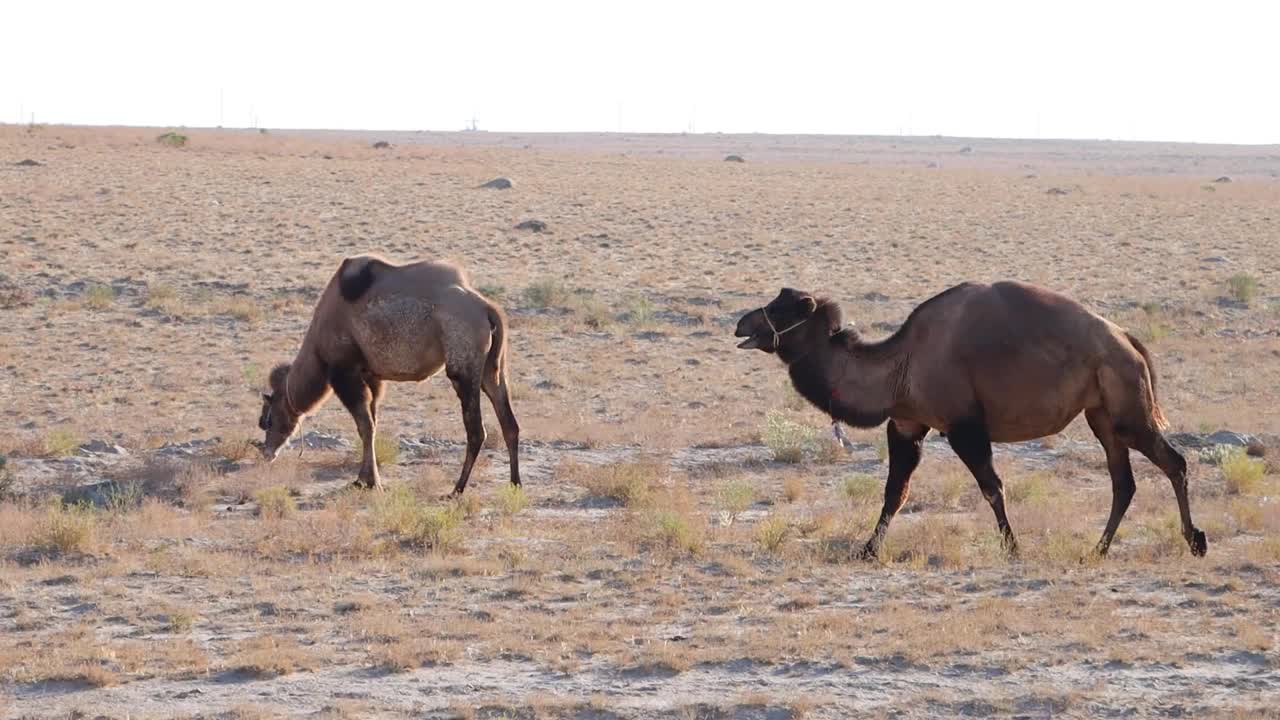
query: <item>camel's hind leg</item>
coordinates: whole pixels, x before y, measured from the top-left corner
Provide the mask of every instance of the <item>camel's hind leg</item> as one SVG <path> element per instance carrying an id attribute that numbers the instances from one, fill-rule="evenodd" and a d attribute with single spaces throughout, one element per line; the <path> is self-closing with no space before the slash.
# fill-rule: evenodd
<path id="1" fill-rule="evenodd" d="M 355 420 L 362 444 L 362 463 L 355 485 L 370 488 L 382 488 L 374 448 L 376 428 L 374 399 L 378 395 L 358 370 L 333 368 L 330 373 L 329 382 L 335 393 L 350 412 Z"/>
<path id="2" fill-rule="evenodd" d="M 1016 556 L 1018 551 L 1017 543 L 1007 518 L 1002 481 L 993 467 L 990 436 L 984 424 L 978 420 L 954 424 L 947 432 L 949 443 L 974 476 L 984 497 L 993 510 L 1005 549 L 1012 556 Z"/>
<path id="3" fill-rule="evenodd" d="M 923 442 L 929 430 L 927 426 L 900 423 L 891 419 L 887 425 L 887 444 L 889 456 L 889 470 L 885 488 L 883 507 L 877 525 L 861 553 L 861 559 L 872 559 L 876 558 L 890 523 L 905 502 L 908 496 L 910 479 L 922 456 Z"/>
<path id="4" fill-rule="evenodd" d="M 509 388 L 505 378 L 499 373 L 486 372 L 486 377 L 482 385 L 483 392 L 489 397 L 498 419 L 509 456 L 510 474 L 510 483 L 515 486 L 521 486 L 518 458 L 519 435 L 520 429 L 511 406 Z"/>
<path id="5" fill-rule="evenodd" d="M 1086 410 L 1086 418 L 1090 427 L 1103 447 L 1106 454 L 1108 469 L 1112 479 L 1113 493 L 1111 512 L 1103 533 L 1095 549 L 1098 556 L 1105 556 L 1121 521 L 1127 510 L 1136 491 L 1136 487 L 1129 457 L 1129 446 L 1117 435 L 1114 423 L 1110 415 L 1102 407 Z"/>
<path id="6" fill-rule="evenodd" d="M 1136 438 L 1133 447 L 1147 457 L 1154 464 L 1162 470 L 1171 481 L 1178 505 L 1183 535 L 1193 555 L 1199 557 L 1204 556 L 1207 551 L 1207 539 L 1204 532 L 1193 525 L 1189 505 L 1186 460 L 1168 442 L 1159 432 L 1153 429 L 1145 431 Z"/>
<path id="7" fill-rule="evenodd" d="M 486 437 L 480 409 L 480 400 L 481 389 L 477 374 L 457 374 L 447 371 L 451 382 L 460 400 L 467 440 L 466 457 L 459 477 L 450 496 L 460 496 L 464 491 L 476 460 Z"/>

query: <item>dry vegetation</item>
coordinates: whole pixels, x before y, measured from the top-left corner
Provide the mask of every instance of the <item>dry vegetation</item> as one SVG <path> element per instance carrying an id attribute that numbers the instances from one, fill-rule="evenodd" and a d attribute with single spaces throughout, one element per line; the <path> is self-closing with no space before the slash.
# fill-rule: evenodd
<path id="1" fill-rule="evenodd" d="M 1138 495 L 1107 562 L 1089 559 L 1111 501 L 1102 454 L 1081 422 L 1051 441 L 997 450 L 1024 558 L 1005 560 L 985 501 L 942 441 L 932 441 L 878 565 L 850 560 L 879 514 L 886 454 L 880 431 L 852 432 L 854 451 L 838 450 L 820 414 L 795 400 L 773 359 L 732 349 L 733 318 L 788 285 L 830 292 L 870 335 L 884 332 L 922 298 L 959 280 L 1016 276 L 1062 289 L 1151 339 L 1165 408 L 1179 431 L 1234 429 L 1273 438 L 1280 425 L 1276 237 L 1279 163 L 1204 147 L 1197 167 L 1155 147 L 992 144 L 930 169 L 945 141 L 865 141 L 845 147 L 796 138 L 791 156 L 767 139 L 677 139 L 663 156 L 643 137 L 623 156 L 585 136 L 544 151 L 542 141 L 404 135 L 378 151 L 365 136 L 184 132 L 181 143 L 147 131 L 0 127 L 0 308 L 0 407 L 9 422 L 0 469 L 0 715 L 7 717 L 587 717 L 1273 716 L 1280 683 L 1280 482 L 1267 442 L 1239 451 L 1191 452 L 1194 514 L 1211 539 L 1208 559 L 1188 557 L 1167 480 L 1137 456 Z M 454 256 L 512 315 L 514 401 L 526 438 L 523 491 L 505 485 L 506 451 L 491 442 L 462 501 L 444 502 L 462 456 L 455 398 L 445 382 L 391 386 L 379 414 L 386 493 L 350 491 L 358 449 L 291 451 L 271 466 L 258 465 L 250 449 L 264 371 L 296 350 L 314 297 L 340 257 L 367 249 L 397 257 Z M 355 438 L 348 415 L 333 401 L 304 430 Z M 474 188 L 499 173 L 517 180 L 511 191 Z M 547 221 L 546 234 L 512 229 L 530 215 Z M 1236 181 L 1205 193 L 1206 178 L 1230 173 Z M 127 454 L 81 448 L 91 440 L 121 445 Z M 750 163 L 722 163 L 727 151 L 743 152 Z"/>

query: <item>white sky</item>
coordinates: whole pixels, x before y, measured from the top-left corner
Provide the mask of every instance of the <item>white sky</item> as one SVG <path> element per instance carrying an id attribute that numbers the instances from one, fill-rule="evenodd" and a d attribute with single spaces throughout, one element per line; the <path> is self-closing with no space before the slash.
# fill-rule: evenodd
<path id="1" fill-rule="evenodd" d="M 867 2 L 668 2 L 453 0 L 446 2 L 120 1 L 2 0 L 0 7 L 0 121 L 59 123 L 210 126 L 269 127 L 457 130 L 476 115 L 481 129 L 519 131 L 789 132 L 1135 139 L 1249 143 L 1280 143 L 1280 3 L 1264 1 L 1026 0 L 1021 2 L 894 0 Z"/>

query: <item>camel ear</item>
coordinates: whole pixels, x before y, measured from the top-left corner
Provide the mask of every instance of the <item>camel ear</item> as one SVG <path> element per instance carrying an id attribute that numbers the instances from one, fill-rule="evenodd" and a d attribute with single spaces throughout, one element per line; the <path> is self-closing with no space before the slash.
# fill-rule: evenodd
<path id="1" fill-rule="evenodd" d="M 274 397 L 270 394 L 264 393 L 262 395 L 263 400 L 269 403 L 272 402 L 273 398 Z"/>
<path id="2" fill-rule="evenodd" d="M 805 296 L 800 299 L 801 311 L 805 316 L 812 315 L 817 310 L 817 301 L 811 296 Z"/>

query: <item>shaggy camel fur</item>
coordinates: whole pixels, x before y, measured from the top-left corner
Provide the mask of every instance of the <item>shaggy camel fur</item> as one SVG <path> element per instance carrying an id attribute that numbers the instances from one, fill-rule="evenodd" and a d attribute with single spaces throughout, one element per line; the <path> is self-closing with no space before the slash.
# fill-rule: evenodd
<path id="1" fill-rule="evenodd" d="M 916 307 L 896 334 L 880 342 L 867 342 L 844 324 L 842 311 L 834 302 L 786 287 L 767 305 L 743 315 L 734 335 L 748 338 L 737 347 L 775 353 L 788 366 L 793 385 L 803 397 L 836 420 L 858 427 L 874 427 L 888 420 L 889 468 L 882 513 L 862 555 L 875 558 L 891 520 L 907 499 L 910 478 L 921 458 L 923 442 L 930 429 L 941 431 L 973 475 L 993 511 L 1007 549 L 1016 553 L 1016 542 L 1007 518 L 1002 483 L 993 466 L 991 443 L 1024 441 L 1060 432 L 1082 411 L 1105 452 L 1113 487 L 1112 511 L 1095 551 L 1104 556 L 1136 490 L 1128 452 L 1135 448 L 1159 467 L 1171 480 L 1181 516 L 1182 533 L 1195 556 L 1206 554 L 1206 535 L 1193 525 L 1188 503 L 1186 461 L 1160 434 L 1167 424 L 1157 402 L 1153 362 L 1141 343 L 1121 328 L 1062 295 L 1026 283 L 1002 282 L 991 285 L 966 283 L 947 290 Z"/>
<path id="2" fill-rule="evenodd" d="M 460 400 L 467 437 L 466 457 L 452 494 L 462 494 L 485 438 L 480 408 L 480 392 L 491 398 L 509 454 L 511 484 L 520 485 L 518 462 L 519 427 L 511 407 L 507 381 L 506 320 L 501 310 L 470 287 L 467 277 L 461 268 L 442 262 L 420 262 L 397 266 L 373 255 L 345 258 L 321 295 L 295 361 L 275 367 L 269 377 L 271 394 L 264 394 L 259 426 L 266 432 L 263 454 L 273 460 L 298 427 L 300 418 L 320 406 L 332 389 L 354 417 L 362 444 L 362 464 L 355 485 L 381 487 L 374 449 L 378 404 L 383 395 L 385 381 L 422 381 L 444 370 Z"/>

